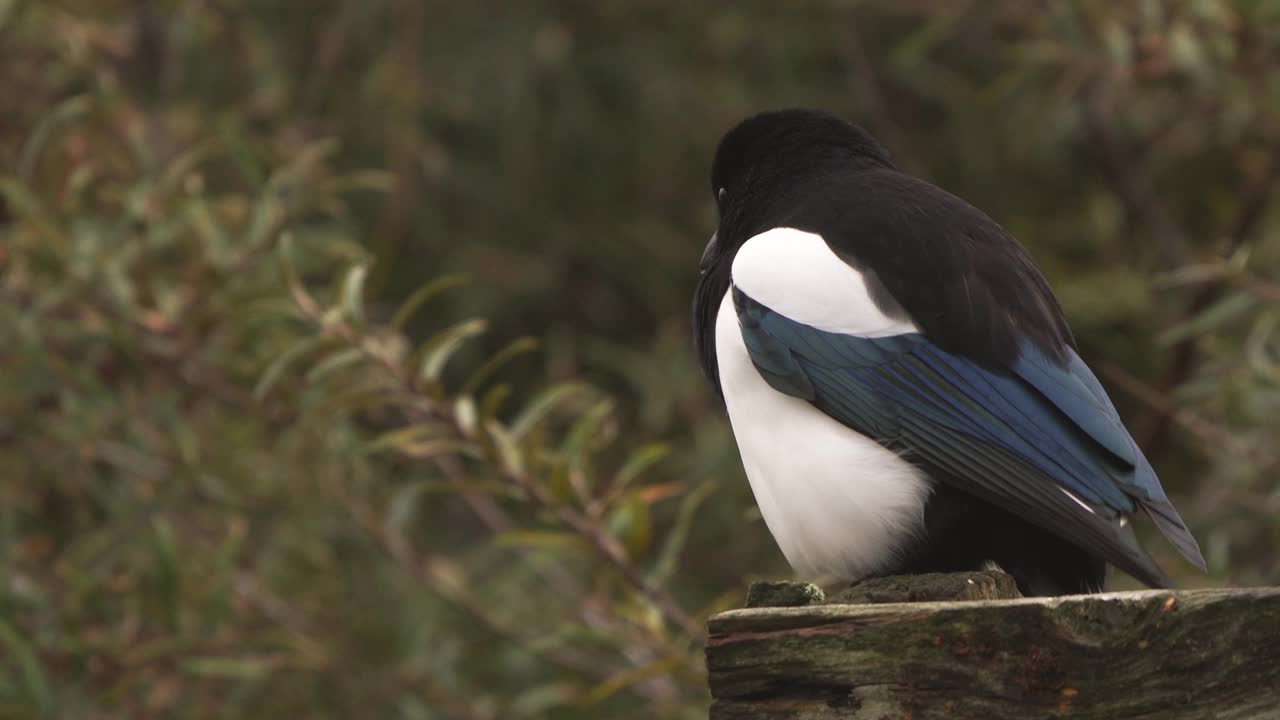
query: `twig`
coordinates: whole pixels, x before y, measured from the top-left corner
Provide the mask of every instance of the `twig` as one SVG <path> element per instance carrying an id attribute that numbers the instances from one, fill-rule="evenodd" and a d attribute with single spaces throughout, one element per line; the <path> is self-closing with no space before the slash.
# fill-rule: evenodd
<path id="1" fill-rule="evenodd" d="M 891 113 L 876 69 L 857 28 L 857 18 L 850 18 L 845 24 L 845 42 L 841 44 L 846 64 L 850 69 L 863 105 L 875 126 L 874 131 L 889 138 L 892 154 L 897 165 L 903 169 L 914 174 L 922 174 L 925 169 Z"/>
<path id="2" fill-rule="evenodd" d="M 1224 256 L 1230 257 L 1240 251 L 1256 233 L 1276 183 L 1280 178 L 1280 145 L 1276 145 L 1270 156 L 1267 167 L 1240 191 L 1241 199 L 1236 217 L 1228 226 L 1227 243 Z M 1184 382 L 1194 367 L 1198 345 L 1196 337 L 1187 337 L 1178 342 L 1171 350 L 1169 364 L 1154 385 L 1154 391 L 1166 396 Z M 1170 414 L 1153 407 L 1134 423 L 1135 435 L 1141 445 L 1152 450 L 1161 447 L 1168 437 Z M 1232 281 L 1226 277 L 1221 280 L 1204 285 L 1191 300 L 1182 317 L 1190 318 L 1197 316 L 1218 300 Z"/>
<path id="3" fill-rule="evenodd" d="M 501 471 L 504 478 L 525 492 L 536 505 L 549 512 L 562 523 L 587 540 L 598 556 L 617 571 L 636 592 L 657 607 L 666 621 L 683 632 L 691 642 L 702 636 L 702 626 L 667 593 L 649 578 L 632 562 L 619 542 L 591 518 L 562 503 L 557 503 L 528 473 L 504 467 Z M 339 336 L 383 367 L 400 386 L 403 392 L 418 400 L 425 418 L 444 424 L 461 439 L 467 434 L 455 413 L 441 407 L 423 395 L 413 375 L 396 359 L 383 352 L 343 319 L 325 319 L 323 310 L 295 278 L 290 278 L 290 291 L 300 309 L 323 329 Z"/>
<path id="4" fill-rule="evenodd" d="M 1103 171 L 1113 191 L 1123 207 L 1131 229 L 1135 235 L 1146 237 L 1159 254 L 1161 265 L 1168 270 L 1185 264 L 1188 244 L 1185 235 L 1158 198 L 1150 178 L 1145 172 L 1136 153 L 1122 143 L 1109 119 L 1115 114 L 1104 98 L 1099 84 L 1096 80 L 1092 88 L 1086 91 L 1083 103 L 1083 115 L 1088 134 L 1101 162 Z"/>
<path id="5" fill-rule="evenodd" d="M 1188 409 L 1179 407 L 1169 396 L 1134 376 L 1119 366 L 1108 364 L 1102 367 L 1103 375 L 1124 392 L 1148 407 L 1171 418 L 1198 438 L 1208 452 L 1215 452 L 1232 447 L 1237 443 L 1231 435 Z"/>

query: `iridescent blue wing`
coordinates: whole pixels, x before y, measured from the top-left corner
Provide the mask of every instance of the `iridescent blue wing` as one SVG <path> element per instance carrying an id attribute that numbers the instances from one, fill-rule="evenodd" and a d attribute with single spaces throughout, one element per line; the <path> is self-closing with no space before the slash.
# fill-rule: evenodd
<path id="1" fill-rule="evenodd" d="M 1164 575 L 1139 546 L 1124 518 L 1143 509 L 1178 549 L 1196 565 L 1204 565 L 1194 539 L 1171 506 L 1152 469 L 1123 426 L 1111 402 L 1087 366 L 1068 348 L 1066 361 L 1059 365 L 1026 341 L 1011 367 L 989 367 L 939 348 L 922 334 L 864 337 L 822 331 L 780 315 L 735 289 L 734 300 L 745 344 L 759 373 L 777 390 L 809 401 L 834 419 L 900 452 L 934 472 L 939 479 L 1005 508 L 1103 558 L 1150 585 L 1168 585 Z"/>

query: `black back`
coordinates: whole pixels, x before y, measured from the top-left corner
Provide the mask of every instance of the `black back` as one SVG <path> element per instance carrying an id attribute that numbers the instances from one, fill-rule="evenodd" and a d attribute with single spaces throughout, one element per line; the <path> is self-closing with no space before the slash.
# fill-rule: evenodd
<path id="1" fill-rule="evenodd" d="M 790 227 L 820 234 L 835 252 L 865 275 L 883 312 L 908 316 L 937 346 L 989 366 L 1007 365 L 1017 358 L 1019 337 L 1030 339 L 1049 357 L 1059 360 L 1074 342 L 1059 303 L 1025 248 L 991 218 L 961 199 L 929 183 L 898 172 L 887 153 L 868 133 L 826 112 L 787 110 L 753 116 L 729 132 L 719 145 L 712 171 L 713 194 L 725 189 L 720 202 L 719 251 L 702 276 L 694 301 L 695 347 L 705 374 L 719 392 L 714 343 L 715 313 L 729 284 L 732 261 L 739 247 L 756 234 L 777 227 Z"/>

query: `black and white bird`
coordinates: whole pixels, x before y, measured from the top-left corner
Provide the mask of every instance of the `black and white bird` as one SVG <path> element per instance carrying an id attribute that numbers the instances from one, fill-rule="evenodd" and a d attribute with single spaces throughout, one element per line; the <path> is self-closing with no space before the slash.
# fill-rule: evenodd
<path id="1" fill-rule="evenodd" d="M 719 212 L 719 228 L 705 249 L 694 305 L 695 345 L 704 372 L 724 400 L 750 485 L 764 520 L 794 571 L 808 579 L 854 579 L 887 574 L 978 569 L 994 564 L 1013 576 L 1024 595 L 1054 595 L 1101 591 L 1108 562 L 1150 586 L 1168 586 L 1167 577 L 1138 544 L 1129 520 L 1141 510 L 1190 562 L 1205 569 L 1199 548 L 1094 375 L 1078 355 L 1061 306 L 1025 248 L 991 218 L 951 193 L 898 171 L 885 150 L 867 132 L 825 112 L 784 109 L 751 117 L 725 135 L 716 153 L 711 178 Z"/>

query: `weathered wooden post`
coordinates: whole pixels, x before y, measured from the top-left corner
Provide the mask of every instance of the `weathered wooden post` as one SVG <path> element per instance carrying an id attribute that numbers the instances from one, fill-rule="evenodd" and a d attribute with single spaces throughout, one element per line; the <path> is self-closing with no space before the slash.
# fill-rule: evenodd
<path id="1" fill-rule="evenodd" d="M 814 586 L 794 583 L 754 585 L 747 608 L 718 614 L 710 619 L 707 658 L 712 696 L 711 720 L 782 718 L 826 719 L 925 720 L 933 718 L 1028 719 L 1061 717 L 1118 720 L 1125 718 L 1180 720 L 1280 718 L 1280 588 L 1124 592 L 1056 598 L 1013 598 L 1012 581 L 997 572 L 883 579 L 855 587 L 830 604 Z"/>

